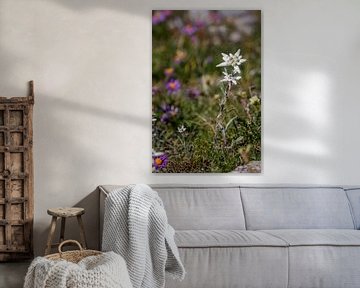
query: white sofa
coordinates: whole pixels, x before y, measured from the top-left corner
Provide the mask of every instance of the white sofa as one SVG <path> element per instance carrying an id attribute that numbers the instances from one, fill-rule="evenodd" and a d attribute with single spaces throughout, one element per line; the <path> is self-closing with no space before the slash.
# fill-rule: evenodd
<path id="1" fill-rule="evenodd" d="M 218 186 L 150 185 L 158 192 L 164 203 L 169 222 L 176 230 L 176 239 L 187 274 L 184 282 L 177 282 L 169 279 L 166 284 L 166 288 L 225 288 L 229 287 L 284 288 L 339 288 L 344 287 L 351 288 L 360 287 L 360 232 L 356 229 L 360 229 L 360 188 L 345 189 L 341 187 L 326 187 L 244 186 Z M 104 198 L 117 186 L 100 186 L 101 195 L 100 208 L 102 218 Z"/>

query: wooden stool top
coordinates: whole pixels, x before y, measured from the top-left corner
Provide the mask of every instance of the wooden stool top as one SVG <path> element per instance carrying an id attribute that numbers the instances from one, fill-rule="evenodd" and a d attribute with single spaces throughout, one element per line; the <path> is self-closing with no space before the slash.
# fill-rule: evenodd
<path id="1" fill-rule="evenodd" d="M 49 208 L 47 211 L 48 214 L 53 216 L 60 217 L 72 217 L 81 215 L 85 213 L 85 209 L 84 208 L 76 207 L 61 207 L 57 208 Z"/>

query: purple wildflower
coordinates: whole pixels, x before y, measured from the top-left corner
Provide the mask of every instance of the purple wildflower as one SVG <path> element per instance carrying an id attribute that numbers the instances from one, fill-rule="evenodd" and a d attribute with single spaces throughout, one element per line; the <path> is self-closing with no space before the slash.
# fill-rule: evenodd
<path id="1" fill-rule="evenodd" d="M 166 89 L 169 91 L 167 92 L 174 93 L 180 90 L 181 86 L 181 84 L 179 80 L 175 79 L 170 79 L 167 83 L 166 85 Z"/>
<path id="2" fill-rule="evenodd" d="M 163 153 L 156 153 L 152 155 L 153 160 L 153 164 L 152 165 L 155 169 L 155 171 L 158 171 L 165 168 L 167 166 L 168 162 L 168 158 L 167 154 Z"/>
<path id="3" fill-rule="evenodd" d="M 165 76 L 169 77 L 173 75 L 174 73 L 174 68 L 170 67 L 168 69 L 167 67 L 164 71 Z"/>
<path id="4" fill-rule="evenodd" d="M 206 24 L 204 20 L 203 20 L 197 19 L 199 20 L 195 20 L 195 26 L 198 28 L 196 29 L 201 29 L 205 27 Z"/>
<path id="5" fill-rule="evenodd" d="M 188 24 L 182 28 L 182 33 L 183 33 L 188 36 L 193 36 L 198 30 L 199 29 L 195 26 L 191 24 Z"/>
<path id="6" fill-rule="evenodd" d="M 160 90 L 157 86 L 153 86 L 152 89 L 152 96 L 153 96 L 159 93 L 160 91 Z"/>
<path id="7" fill-rule="evenodd" d="M 163 15 L 165 15 L 165 17 L 168 17 L 172 15 L 173 11 L 171 10 L 162 10 Z"/>
<path id="8" fill-rule="evenodd" d="M 178 108 L 173 105 L 165 104 L 163 104 L 162 103 L 161 108 L 163 111 L 163 112 L 172 114 L 172 116 L 176 115 L 178 111 Z"/>
<path id="9" fill-rule="evenodd" d="M 160 118 L 161 122 L 166 123 L 168 123 L 171 119 L 172 118 L 176 116 L 179 110 L 178 108 L 173 105 L 166 104 L 162 104 L 161 107 L 161 108 L 163 112 L 162 116 Z"/>
<path id="10" fill-rule="evenodd" d="M 168 123 L 169 122 L 171 117 L 170 116 L 169 114 L 165 113 L 161 116 L 161 119 L 160 117 L 161 122 L 166 123 Z"/>
<path id="11" fill-rule="evenodd" d="M 160 11 L 155 11 L 152 17 L 152 24 L 155 25 L 159 24 L 165 21 L 172 13 L 172 11 L 170 10 L 158 10 Z"/>
<path id="12" fill-rule="evenodd" d="M 200 90 L 197 88 L 196 87 L 192 87 L 192 88 L 187 89 L 187 96 L 191 99 L 196 99 L 200 94 Z"/>
<path id="13" fill-rule="evenodd" d="M 217 11 L 210 11 L 209 14 L 210 21 L 213 23 L 219 24 L 222 20 L 222 15 Z"/>

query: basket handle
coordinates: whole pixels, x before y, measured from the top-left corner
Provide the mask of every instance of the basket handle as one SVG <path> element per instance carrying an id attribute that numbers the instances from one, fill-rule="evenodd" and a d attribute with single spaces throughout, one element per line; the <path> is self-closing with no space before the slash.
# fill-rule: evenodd
<path id="1" fill-rule="evenodd" d="M 76 244 L 79 248 L 80 252 L 84 251 L 83 250 L 82 246 L 81 245 L 78 241 L 74 240 L 66 240 L 62 242 L 61 242 L 58 248 L 58 251 L 60 255 L 61 256 L 63 252 L 62 249 L 63 245 L 67 244 L 68 243 Z"/>

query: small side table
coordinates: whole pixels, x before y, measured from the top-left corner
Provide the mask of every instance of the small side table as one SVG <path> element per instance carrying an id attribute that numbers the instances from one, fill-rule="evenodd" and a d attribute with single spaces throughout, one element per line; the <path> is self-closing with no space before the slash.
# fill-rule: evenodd
<path id="1" fill-rule="evenodd" d="M 87 247 L 83 222 L 81 217 L 85 212 L 84 208 L 74 207 L 66 207 L 64 208 L 51 208 L 47 210 L 47 213 L 52 216 L 51 224 L 46 247 L 45 254 L 46 255 L 50 254 L 52 247 L 57 247 L 60 243 L 64 241 L 65 226 L 66 222 L 66 218 L 77 217 L 78 222 L 80 230 L 80 235 L 81 243 L 84 249 Z M 61 222 L 60 239 L 59 243 L 52 243 L 52 242 L 56 227 L 58 218 L 61 218 Z"/>

